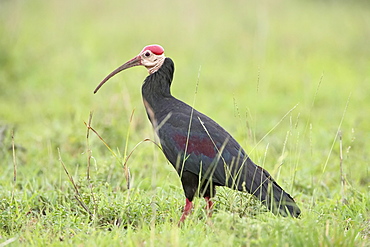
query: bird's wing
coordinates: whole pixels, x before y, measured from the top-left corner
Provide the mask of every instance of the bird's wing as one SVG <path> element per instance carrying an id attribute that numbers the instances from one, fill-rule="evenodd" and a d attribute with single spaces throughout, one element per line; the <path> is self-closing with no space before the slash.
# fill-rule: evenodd
<path id="1" fill-rule="evenodd" d="M 295 203 L 293 198 L 278 185 L 267 171 L 253 162 L 233 137 L 225 130 L 210 118 L 194 110 L 192 115 L 186 114 L 186 111 L 178 111 L 170 116 L 162 125 L 158 132 L 164 152 L 166 156 L 176 169 L 180 176 L 183 171 L 189 171 L 199 176 L 201 180 L 207 180 L 211 182 L 215 185 L 225 186 L 242 191 L 247 191 L 258 198 L 271 210 L 275 213 L 280 213 L 287 216 L 287 209 L 292 216 L 296 217 L 300 214 L 300 210 Z M 190 115 L 191 117 L 190 133 L 188 136 L 189 124 Z"/>
<path id="2" fill-rule="evenodd" d="M 233 182 L 232 179 L 236 177 L 244 160 L 246 156 L 245 152 L 232 136 L 218 124 L 208 117 L 194 109 L 192 115 L 185 111 L 178 111 L 174 113 L 163 123 L 158 132 L 164 152 L 166 156 L 177 170 L 180 175 L 182 171 L 189 171 L 201 177 L 212 181 L 218 185 L 224 185 L 231 186 Z M 190 115 L 192 120 L 190 127 Z M 190 134 L 187 133 L 190 128 Z"/>

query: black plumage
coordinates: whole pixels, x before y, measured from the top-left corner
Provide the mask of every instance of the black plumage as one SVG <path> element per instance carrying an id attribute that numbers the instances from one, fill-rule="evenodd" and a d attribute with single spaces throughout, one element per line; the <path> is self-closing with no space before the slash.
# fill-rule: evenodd
<path id="1" fill-rule="evenodd" d="M 185 103 L 177 99 L 171 95 L 170 87 L 173 79 L 174 67 L 173 61 L 151 47 L 161 50 L 156 46 L 148 46 L 136 57 L 113 72 L 100 84 L 96 90 L 106 81 L 115 74 L 124 69 L 137 65 L 143 65 L 147 67 L 150 73 L 142 86 L 142 96 L 149 119 L 159 137 L 164 154 L 177 171 L 182 183 L 186 198 L 186 204 L 180 222 L 184 220 L 191 210 L 193 197 L 197 195 L 206 198 L 208 214 L 211 215 L 212 203 L 211 198 L 216 194 L 215 186 L 226 186 L 235 190 L 246 191 L 261 200 L 273 213 L 288 216 L 299 217 L 300 211 L 293 198 L 280 187 L 267 171 L 253 162 L 234 138 L 224 129 L 214 121 Z M 153 69 L 153 66 L 147 66 L 143 60 L 148 56 L 152 56 L 151 60 L 158 61 L 157 68 Z"/>

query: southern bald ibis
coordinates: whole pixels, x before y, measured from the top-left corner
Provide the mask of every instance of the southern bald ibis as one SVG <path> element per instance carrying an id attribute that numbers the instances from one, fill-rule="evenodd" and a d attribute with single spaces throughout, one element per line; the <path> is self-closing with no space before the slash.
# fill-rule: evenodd
<path id="1" fill-rule="evenodd" d="M 213 204 L 211 199 L 216 193 L 215 186 L 226 186 L 236 190 L 248 192 L 256 197 L 275 214 L 296 217 L 300 216 L 300 210 L 292 197 L 281 188 L 266 170 L 254 163 L 234 138 L 224 129 L 213 120 L 171 95 L 170 87 L 172 82 L 174 71 L 174 64 L 172 60 L 164 55 L 164 49 L 159 45 L 148 45 L 139 54 L 113 71 L 99 84 L 94 93 L 98 91 L 101 86 L 114 75 L 128 68 L 141 65 L 146 67 L 149 73 L 142 86 L 142 97 L 148 117 L 159 138 L 164 154 L 176 170 L 181 180 L 186 199 L 186 203 L 179 223 L 183 222 L 190 213 L 193 207 L 192 201 L 195 195 L 205 197 L 207 213 L 210 217 Z"/>

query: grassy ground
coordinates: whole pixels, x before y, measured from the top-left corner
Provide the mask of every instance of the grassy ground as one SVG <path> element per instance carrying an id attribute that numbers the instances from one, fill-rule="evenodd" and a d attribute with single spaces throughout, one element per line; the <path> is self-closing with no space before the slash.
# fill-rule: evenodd
<path id="1" fill-rule="evenodd" d="M 345 1 L 186 1 L 149 1 L 0 1 L 0 246 L 28 245 L 118 246 L 370 246 L 369 150 L 370 130 L 368 111 L 370 103 L 370 23 L 369 6 L 365 0 L 349 4 Z M 181 214 L 184 198 L 179 179 L 158 148 L 152 142 L 144 142 L 135 149 L 136 145 L 146 138 L 157 141 L 141 103 L 140 86 L 147 73 L 144 68 L 131 69 L 113 79 L 95 96 L 92 92 L 101 79 L 116 67 L 137 54 L 144 45 L 158 43 L 165 47 L 166 55 L 174 59 L 176 67 L 173 94 L 219 122 L 242 144 L 256 162 L 265 167 L 296 200 L 303 211 L 301 220 L 277 217 L 268 212 L 254 198 L 222 188 L 218 189 L 213 220 L 206 220 L 203 200 L 196 200 L 195 212 L 180 229 L 175 225 Z M 89 111 L 93 111 L 92 126 L 112 148 L 111 152 L 92 131 L 86 139 L 87 127 L 83 124 L 89 120 Z M 131 172 L 131 189 L 127 190 L 123 161 L 134 150 L 126 164 Z M 63 164 L 74 181 L 66 175 Z"/>

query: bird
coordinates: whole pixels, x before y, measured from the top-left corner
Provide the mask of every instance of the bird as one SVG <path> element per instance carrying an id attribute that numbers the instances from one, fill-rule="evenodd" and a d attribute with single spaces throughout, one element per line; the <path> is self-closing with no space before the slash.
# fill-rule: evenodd
<path id="1" fill-rule="evenodd" d="M 174 97 L 171 93 L 171 86 L 174 74 L 174 63 L 172 59 L 165 56 L 163 47 L 155 44 L 144 47 L 139 54 L 116 69 L 105 77 L 95 89 L 94 94 L 99 90 L 102 85 L 119 72 L 135 66 L 144 66 L 150 74 L 145 78 L 141 88 L 143 101 L 147 115 L 159 139 L 164 155 L 173 166 L 177 172 L 181 181 L 185 196 L 185 205 L 179 221 L 179 226 L 190 215 L 194 206 L 193 201 L 194 197 L 203 197 L 206 202 L 207 216 L 211 217 L 214 204 L 212 200 L 216 193 L 216 186 L 225 186 L 238 191 L 248 192 L 258 199 L 274 214 L 284 216 L 290 216 L 296 218 L 300 216 L 301 211 L 292 197 L 286 192 L 281 187 L 264 168 L 255 164 L 241 146 L 226 130 L 213 120 L 182 101 Z"/>

